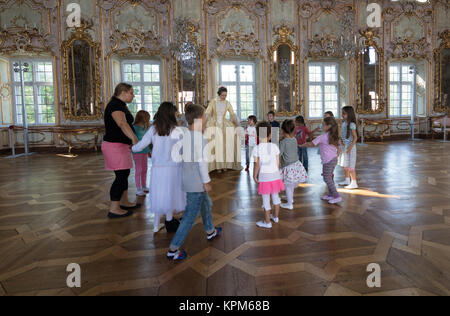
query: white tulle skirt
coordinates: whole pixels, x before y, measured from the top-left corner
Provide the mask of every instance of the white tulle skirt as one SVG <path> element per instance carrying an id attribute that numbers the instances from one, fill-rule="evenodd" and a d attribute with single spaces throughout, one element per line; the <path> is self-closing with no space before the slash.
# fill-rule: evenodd
<path id="1" fill-rule="evenodd" d="M 166 215 L 183 212 L 186 206 L 186 193 L 182 191 L 182 163 L 175 166 L 152 166 L 151 170 L 150 187 L 150 211 L 157 215 Z"/>

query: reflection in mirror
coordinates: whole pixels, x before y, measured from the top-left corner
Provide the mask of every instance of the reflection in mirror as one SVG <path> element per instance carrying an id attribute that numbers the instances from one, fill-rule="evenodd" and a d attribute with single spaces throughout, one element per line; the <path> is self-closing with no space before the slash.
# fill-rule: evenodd
<path id="1" fill-rule="evenodd" d="M 194 55 L 190 55 L 188 56 L 184 56 L 176 61 L 177 67 L 176 67 L 178 82 L 178 101 L 180 105 L 180 110 L 183 111 L 185 106 L 188 102 L 192 102 L 195 104 L 202 104 L 202 94 L 201 75 L 202 71 L 201 66 L 201 62 L 200 58 Z"/>
<path id="2" fill-rule="evenodd" d="M 294 98 L 293 92 L 294 86 L 293 77 L 292 75 L 294 71 L 294 61 L 292 57 L 291 48 L 287 45 L 280 45 L 276 52 L 276 60 L 275 67 L 277 75 L 276 77 L 278 78 L 274 101 L 274 105 L 277 112 L 289 112 L 293 111 L 292 106 L 296 104 L 293 102 Z"/>
<path id="3" fill-rule="evenodd" d="M 366 46 L 363 51 L 359 54 L 358 75 L 358 114 L 374 114 L 381 113 L 384 109 L 382 102 L 382 97 L 383 85 L 382 81 L 383 75 L 382 57 L 377 47 L 373 46 Z"/>
<path id="4" fill-rule="evenodd" d="M 87 116 L 96 115 L 94 106 L 95 102 L 94 86 L 93 82 L 95 71 L 94 50 L 86 41 L 80 40 L 75 40 L 72 49 L 69 55 L 69 64 L 73 64 L 73 68 L 70 68 L 70 85 L 74 88 L 70 90 L 70 96 L 72 107 L 72 113 L 77 116 Z"/>
<path id="5" fill-rule="evenodd" d="M 442 50 L 440 63 L 441 67 L 441 96 L 442 108 L 447 110 L 445 111 L 449 111 L 450 107 L 450 99 L 449 101 L 450 95 L 450 48 L 447 48 Z"/>
<path id="6" fill-rule="evenodd" d="M 371 46 L 366 48 L 364 52 L 363 57 L 360 62 L 364 63 L 361 65 L 363 74 L 362 105 L 363 111 L 368 112 L 376 112 L 379 107 L 379 97 L 378 93 L 379 89 L 379 83 L 378 79 L 379 75 L 379 58 L 375 48 Z"/>
<path id="7" fill-rule="evenodd" d="M 85 32 L 83 28 L 79 28 L 73 33 L 71 39 L 63 43 L 64 65 L 65 70 L 64 75 L 65 95 L 66 108 L 65 115 L 66 119 L 77 120 L 95 120 L 101 118 L 100 92 L 99 65 L 99 56 L 98 45 L 92 42 L 89 34 Z"/>

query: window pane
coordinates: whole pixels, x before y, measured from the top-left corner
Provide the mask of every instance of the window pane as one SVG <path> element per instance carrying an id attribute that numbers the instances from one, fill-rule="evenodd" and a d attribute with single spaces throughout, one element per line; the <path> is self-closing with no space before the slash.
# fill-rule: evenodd
<path id="1" fill-rule="evenodd" d="M 404 65 L 406 66 L 402 66 L 402 81 L 405 82 L 412 82 L 413 80 L 413 74 L 409 72 L 411 72 L 410 67 L 412 65 Z"/>
<path id="2" fill-rule="evenodd" d="M 222 80 L 220 81 L 225 82 L 237 82 L 236 67 L 235 65 L 222 65 L 221 68 Z"/>
<path id="3" fill-rule="evenodd" d="M 236 114 L 237 112 L 237 87 L 234 85 L 230 86 L 227 86 L 228 94 L 227 99 L 232 105 L 235 112 Z"/>
<path id="4" fill-rule="evenodd" d="M 38 89 L 38 122 L 45 124 L 55 123 L 54 102 L 54 91 L 52 86 L 40 86 Z"/>
<path id="5" fill-rule="evenodd" d="M 390 79 L 391 82 L 396 82 L 400 81 L 399 67 L 396 65 L 391 65 L 389 69 Z"/>
<path id="6" fill-rule="evenodd" d="M 160 90 L 161 90 L 159 86 L 147 86 L 145 87 L 144 96 L 144 100 L 145 108 L 152 116 L 153 117 L 156 113 L 160 105 L 161 101 L 161 94 Z"/>
<path id="7" fill-rule="evenodd" d="M 145 64 L 144 67 L 144 81 L 147 82 L 159 82 L 160 80 L 160 69 L 159 65 Z"/>
<path id="8" fill-rule="evenodd" d="M 390 87 L 389 95 L 390 101 L 390 115 L 393 116 L 398 116 L 400 112 L 400 97 L 399 86 L 395 84 L 391 84 Z"/>
<path id="9" fill-rule="evenodd" d="M 338 89 L 337 85 L 327 85 L 325 86 L 324 87 L 325 97 L 324 108 L 324 112 L 331 111 L 334 113 L 337 113 L 338 107 Z"/>
<path id="10" fill-rule="evenodd" d="M 244 65 L 240 66 L 240 82 L 252 82 L 254 81 L 253 76 L 253 66 L 251 65 Z"/>
<path id="11" fill-rule="evenodd" d="M 325 66 L 324 68 L 325 80 L 327 82 L 336 82 L 337 80 L 337 66 L 333 65 L 329 66 Z"/>
<path id="12" fill-rule="evenodd" d="M 321 66 L 309 66 L 309 81 L 312 82 L 321 82 L 322 80 L 322 70 Z"/>
<path id="13" fill-rule="evenodd" d="M 241 86 L 240 89 L 240 94 L 241 100 L 240 105 L 241 111 L 240 120 L 244 120 L 254 113 L 254 91 L 253 86 Z"/>
<path id="14" fill-rule="evenodd" d="M 314 85 L 310 85 L 309 88 L 309 107 L 310 117 L 322 117 L 323 113 L 322 102 L 322 86 Z"/>

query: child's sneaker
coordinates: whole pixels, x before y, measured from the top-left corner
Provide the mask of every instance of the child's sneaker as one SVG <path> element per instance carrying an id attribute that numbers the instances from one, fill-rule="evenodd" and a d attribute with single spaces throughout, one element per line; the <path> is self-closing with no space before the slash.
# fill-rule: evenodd
<path id="1" fill-rule="evenodd" d="M 167 254 L 167 258 L 170 260 L 177 261 L 181 261 L 186 259 L 187 257 L 187 253 L 183 250 L 178 250 L 174 252 L 170 251 Z"/>
<path id="2" fill-rule="evenodd" d="M 351 180 L 347 178 L 346 180 L 340 183 L 339 182 L 339 186 L 347 186 L 351 184 Z"/>
<path id="3" fill-rule="evenodd" d="M 284 209 L 292 210 L 294 209 L 293 205 L 287 204 L 288 203 L 284 203 L 279 206 Z"/>
<path id="4" fill-rule="evenodd" d="M 267 223 L 264 221 L 260 221 L 256 223 L 257 226 L 261 228 L 265 228 L 270 229 L 272 228 L 272 223 L 270 222 L 271 223 Z"/>
<path id="5" fill-rule="evenodd" d="M 150 192 L 149 188 L 145 187 L 142 188 L 142 189 L 144 193 L 149 193 Z"/>
<path id="6" fill-rule="evenodd" d="M 334 198 L 330 200 L 329 201 L 330 204 L 337 204 L 342 202 L 343 201 L 342 197 L 338 196 L 340 197 Z"/>
<path id="7" fill-rule="evenodd" d="M 279 218 L 275 218 L 271 213 L 271 217 L 270 215 L 272 221 L 275 223 L 279 223 Z"/>
<path id="8" fill-rule="evenodd" d="M 333 199 L 333 197 L 328 195 L 326 195 L 322 197 L 321 196 L 321 200 L 325 201 L 329 201 Z"/>
<path id="9" fill-rule="evenodd" d="M 213 233 L 209 235 L 207 235 L 207 240 L 211 241 L 212 240 L 216 237 L 220 235 L 221 234 L 223 229 L 219 227 L 216 227 Z"/>
<path id="10" fill-rule="evenodd" d="M 138 188 L 140 189 L 137 189 L 137 191 L 136 195 L 140 197 L 144 197 L 146 195 L 144 191 L 143 192 L 142 188 Z"/>
<path id="11" fill-rule="evenodd" d="M 249 166 L 247 166 L 245 170 L 245 172 L 249 172 Z"/>
<path id="12" fill-rule="evenodd" d="M 351 184 L 345 187 L 345 189 L 351 190 L 356 189 L 360 188 L 359 187 L 357 183 L 358 182 L 352 182 Z"/>

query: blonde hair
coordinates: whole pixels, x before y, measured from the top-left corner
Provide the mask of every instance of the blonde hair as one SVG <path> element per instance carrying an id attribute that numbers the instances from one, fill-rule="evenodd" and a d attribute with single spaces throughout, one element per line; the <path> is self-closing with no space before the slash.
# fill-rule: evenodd
<path id="1" fill-rule="evenodd" d="M 144 127 L 147 131 L 150 127 L 150 121 L 151 117 L 150 113 L 144 110 L 139 110 L 141 111 L 137 112 L 134 123 L 134 125 L 140 125 L 140 124 L 144 125 Z"/>

